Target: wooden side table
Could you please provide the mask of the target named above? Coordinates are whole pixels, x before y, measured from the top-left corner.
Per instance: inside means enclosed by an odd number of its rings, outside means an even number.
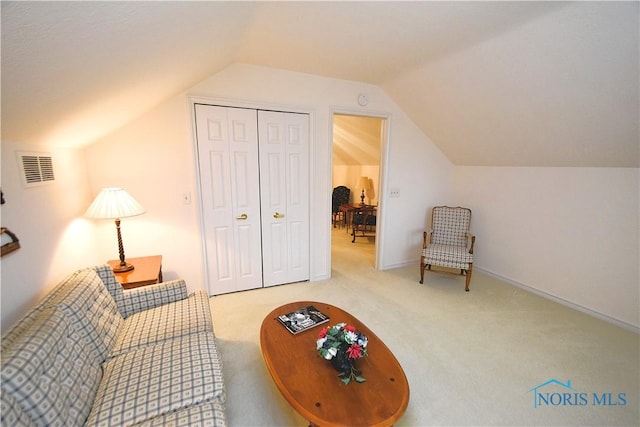
[[[127,262],[134,265],[134,270],[121,273],[114,273],[117,279],[122,285],[124,289],[130,289],[145,286],[162,282],[162,255],[133,258],[127,258]],[[113,268],[119,266],[120,260],[111,260],[107,263]]]

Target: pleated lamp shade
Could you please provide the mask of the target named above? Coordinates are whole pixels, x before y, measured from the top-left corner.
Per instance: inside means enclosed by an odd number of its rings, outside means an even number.
[[[98,194],[93,202],[89,207],[85,213],[85,217],[101,219],[114,219],[130,217],[143,214],[145,210],[134,198],[121,188],[105,188]]]
[[[120,261],[119,266],[113,268],[114,272],[121,273],[129,271],[134,269],[134,265],[126,262],[120,227],[120,218],[131,217],[145,213],[145,209],[131,196],[126,191],[121,188],[104,188],[96,197],[85,213],[85,217],[100,219],[114,219],[116,227]]]
[[[361,176],[358,181],[357,188],[357,189],[361,189],[366,191],[370,189],[370,183],[369,178],[365,176]]]

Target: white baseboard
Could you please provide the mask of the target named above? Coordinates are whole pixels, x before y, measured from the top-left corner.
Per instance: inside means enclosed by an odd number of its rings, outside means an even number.
[[[419,259],[417,260],[412,260],[398,263],[381,266],[380,266],[379,270],[387,270],[405,267],[407,266],[414,265],[416,266],[416,271],[420,270],[419,269],[420,261]]]
[[[487,275],[493,277],[506,283],[517,287],[542,297],[577,310],[592,316],[616,325],[637,334],[640,334],[640,326],[629,323],[580,305],[573,302],[538,289],[532,287],[511,279],[505,277],[487,270],[480,267],[474,266],[474,270],[478,270]]]

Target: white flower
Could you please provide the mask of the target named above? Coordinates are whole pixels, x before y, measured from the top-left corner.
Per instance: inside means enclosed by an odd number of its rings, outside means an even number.
[[[347,331],[344,336],[347,343],[350,344],[354,343],[358,339],[358,335],[355,332],[351,331]]]
[[[317,340],[317,350],[319,350],[323,346],[327,339],[325,337]]]
[[[332,348],[329,348],[325,356],[326,361],[327,360],[330,360],[335,356],[337,355],[337,349],[334,347],[330,347]]]

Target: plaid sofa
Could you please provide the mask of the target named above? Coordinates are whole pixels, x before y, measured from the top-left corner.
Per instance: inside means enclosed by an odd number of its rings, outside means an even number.
[[[187,295],[186,282],[179,280],[124,291],[108,265],[77,270],[54,288],[45,298],[2,337],[1,384],[1,425],[5,426],[225,426],[225,392],[221,362],[217,349],[207,294],[201,291]]]

